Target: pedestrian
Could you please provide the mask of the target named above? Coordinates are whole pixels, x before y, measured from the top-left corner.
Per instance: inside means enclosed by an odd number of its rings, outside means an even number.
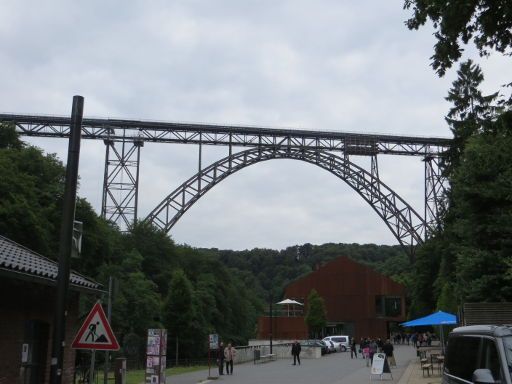
[[[354,355],[357,360],[357,348],[356,341],[354,337],[352,337],[351,340],[351,346],[350,344],[351,352],[351,357],[352,359]]]
[[[394,358],[394,348],[389,339],[383,344],[382,350],[386,356],[387,359],[390,366],[395,366],[396,368],[396,362]]]
[[[232,345],[231,343],[228,343],[228,346],[225,348],[224,353],[225,360],[226,366],[226,374],[233,374],[233,363],[236,356],[236,350]]]
[[[378,352],[381,352],[382,350],[382,346],[383,348],[384,343],[381,338],[378,338],[376,342],[376,343],[378,347]]]
[[[362,349],[363,356],[364,360],[365,358],[366,366],[369,366],[370,356],[370,350],[369,341],[368,339],[364,339],[361,343],[360,345]]]
[[[223,375],[224,367],[224,361],[225,357],[224,354],[224,350],[225,350],[223,342],[221,342],[220,341],[219,346],[217,353],[217,362],[219,371],[219,375]]]
[[[370,366],[373,362],[373,358],[374,354],[378,352],[378,345],[376,341],[377,340],[371,340],[369,346],[370,352],[369,350],[370,357],[369,355],[370,361]]]
[[[297,365],[296,364],[297,361],[300,366],[300,356],[301,348],[300,344],[296,339],[292,345],[291,352],[293,356],[293,365]]]

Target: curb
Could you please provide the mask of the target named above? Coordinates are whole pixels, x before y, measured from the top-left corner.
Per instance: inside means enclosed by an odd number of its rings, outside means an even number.
[[[414,361],[412,359],[409,363],[408,367],[406,369],[397,384],[406,384],[408,383],[414,369],[415,365]]]

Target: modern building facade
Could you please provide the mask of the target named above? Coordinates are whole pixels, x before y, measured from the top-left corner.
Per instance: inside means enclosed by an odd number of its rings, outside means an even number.
[[[405,287],[367,266],[345,257],[340,257],[327,263],[308,275],[298,279],[287,286],[285,290],[285,297],[299,301],[304,303],[305,313],[307,309],[307,297],[314,288],[325,301],[328,323],[323,335],[341,334],[353,336],[358,340],[362,337],[376,337],[385,338],[389,336],[391,328],[397,323],[405,321]],[[258,333],[258,339],[268,339],[271,332],[273,339],[305,339],[310,337],[303,316],[296,317],[279,315],[272,318],[272,326],[270,317],[259,318]]]

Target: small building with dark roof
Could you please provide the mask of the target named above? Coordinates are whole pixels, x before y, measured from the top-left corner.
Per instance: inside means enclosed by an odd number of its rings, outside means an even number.
[[[365,265],[357,262],[347,257],[339,257],[320,267],[315,271],[290,283],[285,289],[285,298],[293,299],[304,303],[304,313],[307,309],[307,297],[314,288],[324,300],[327,317],[327,326],[324,331],[324,335],[350,335],[358,340],[362,337],[377,337],[384,338],[389,337],[390,329],[396,324],[406,320],[405,311],[405,286],[396,282]],[[304,320],[304,314],[301,310],[299,316],[292,316],[280,315],[272,317],[272,337],[276,340],[306,339],[310,336]],[[270,317],[260,317],[258,327],[258,339],[268,339],[270,335]]]
[[[58,272],[58,263],[38,254],[0,235],[0,384],[10,384],[18,382],[44,384],[49,382],[53,322],[56,299],[56,280]],[[69,347],[80,325],[78,306],[80,292],[98,295],[103,293],[100,284],[72,270],[70,274],[70,286],[68,310],[66,324],[66,332],[63,368],[63,383],[72,383],[74,374],[75,352]]]

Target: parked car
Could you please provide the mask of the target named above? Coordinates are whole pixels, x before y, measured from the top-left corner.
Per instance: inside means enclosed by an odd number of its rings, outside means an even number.
[[[332,353],[336,352],[336,349],[334,343],[332,341],[326,340],[327,341],[322,340],[327,346],[328,350],[328,353]]]
[[[300,343],[302,347],[317,347],[321,348],[321,354],[323,355],[329,353],[327,344],[321,340],[304,340]]]
[[[329,336],[324,338],[323,341],[330,341],[334,343],[335,349],[337,351],[341,351],[343,352],[349,350],[349,340],[350,340],[349,336],[345,335],[332,335],[334,336]]]
[[[444,364],[442,384],[460,383],[491,383],[512,384],[511,378],[512,364],[512,326],[475,325],[456,328],[449,334]]]

